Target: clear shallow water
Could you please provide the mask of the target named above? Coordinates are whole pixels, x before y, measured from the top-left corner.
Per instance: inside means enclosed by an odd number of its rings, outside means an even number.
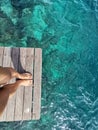
[[[42,89],[42,98],[41,119],[38,121],[19,122],[9,123],[0,123],[0,130],[63,130],[98,130],[98,1],[96,0],[33,0],[29,0],[25,1],[21,0],[1,0],[0,3],[0,46],[10,46],[41,47],[43,50],[43,66]]]

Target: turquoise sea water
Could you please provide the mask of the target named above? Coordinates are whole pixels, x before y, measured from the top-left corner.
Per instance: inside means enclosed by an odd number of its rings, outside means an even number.
[[[98,0],[0,0],[0,46],[40,47],[43,49],[43,65],[42,88],[42,96],[41,119],[37,121],[14,122],[12,123],[0,123],[0,130],[98,130]]]

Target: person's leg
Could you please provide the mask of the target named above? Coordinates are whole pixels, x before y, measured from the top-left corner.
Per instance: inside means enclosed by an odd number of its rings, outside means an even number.
[[[10,79],[14,78],[25,79],[32,79],[32,75],[29,73],[25,73],[21,74],[19,73],[14,69],[10,67],[0,67],[0,85],[5,84],[10,81]]]
[[[7,81],[8,83],[11,78],[11,74],[9,70],[4,67],[0,67],[0,85],[3,85],[7,83]]]
[[[0,89],[0,115],[1,115],[5,108],[7,104],[9,97],[10,97],[15,93],[18,88],[18,87],[23,86],[31,86],[32,84],[32,80],[20,80],[16,81],[16,82],[12,84],[8,84],[4,86],[1,88]]]
[[[14,78],[25,79],[32,79],[32,75],[29,73],[23,73],[21,74],[14,69],[10,67],[11,68],[7,67],[9,68],[5,68],[8,69],[10,71],[12,79],[13,78],[16,77]]]

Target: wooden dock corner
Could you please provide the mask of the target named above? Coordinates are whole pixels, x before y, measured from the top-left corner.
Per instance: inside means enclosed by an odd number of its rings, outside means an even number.
[[[28,72],[32,73],[33,77],[33,82],[34,86],[26,87],[20,87],[17,91],[13,97],[14,98],[9,99],[9,100],[5,109],[2,116],[0,118],[0,122],[3,121],[12,121],[29,120],[36,120],[40,119],[41,107],[41,84],[42,66],[42,50],[39,48],[20,48],[14,47],[16,48],[4,47],[0,47],[0,66],[7,67],[11,67],[15,68],[18,72],[22,73],[24,72]],[[15,82],[15,79],[14,79],[10,81],[13,82]]]

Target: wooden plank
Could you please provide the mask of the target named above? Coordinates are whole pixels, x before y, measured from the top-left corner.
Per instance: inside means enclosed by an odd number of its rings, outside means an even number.
[[[15,111],[15,116],[14,120],[17,121],[18,120],[22,120],[22,116],[23,112],[22,114],[23,108],[23,97],[24,91],[24,87],[23,86],[19,88],[16,93],[16,98]],[[19,62],[21,63],[18,63],[19,68],[18,69],[19,73],[21,70],[21,65],[24,69],[25,68],[26,62],[26,49],[22,48],[20,49],[20,53],[19,58],[20,56]]]
[[[31,115],[32,101],[32,86],[27,86],[29,87],[25,87],[24,92],[24,99],[23,114],[23,120],[30,120],[31,119]],[[26,63],[27,63],[25,67],[25,69],[27,72],[31,72],[33,77],[33,67],[34,53],[34,49],[30,48],[27,48],[26,51]]]
[[[2,46],[0,49],[0,66],[3,66],[3,58],[4,48]],[[4,120],[3,115],[0,117],[0,121],[3,121]]]
[[[39,119],[40,117],[41,103],[41,75],[42,71],[41,73],[42,69],[41,67],[42,65],[42,50],[40,49],[35,49],[35,57],[34,72],[34,87],[33,102],[33,108],[32,119]]]
[[[7,67],[10,66],[10,60],[11,62],[10,55],[10,48],[6,48],[5,46],[4,50],[3,61],[3,65],[2,63],[3,67]],[[0,116],[0,120],[5,121],[6,121],[6,113],[7,107],[6,107],[1,117]]]
[[[7,108],[6,113],[6,121],[14,121],[14,116],[15,106],[16,92],[11,99],[10,97],[10,100],[8,100]],[[17,71],[18,65],[19,52],[19,48],[11,48],[11,64],[10,65],[11,67],[16,69]],[[17,80],[15,78],[11,80],[10,83],[13,83]],[[14,63],[14,64],[13,65],[13,63]]]
[[[3,64],[3,55],[4,47],[0,47],[0,66],[4,65]]]

